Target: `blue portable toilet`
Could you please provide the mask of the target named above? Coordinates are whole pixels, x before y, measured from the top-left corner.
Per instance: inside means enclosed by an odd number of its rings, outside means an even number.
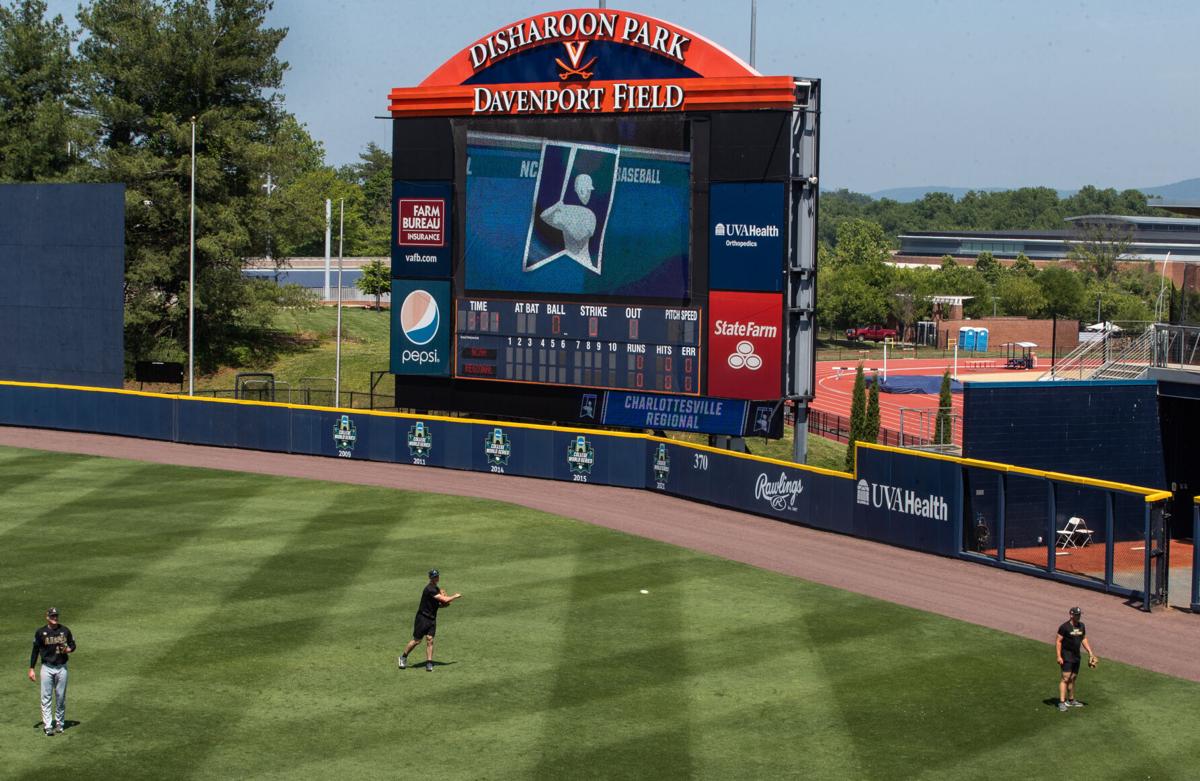
[[[961,327],[959,331],[959,350],[975,350],[975,329],[972,327]]]
[[[977,328],[975,338],[975,349],[980,352],[986,352],[988,348],[989,332],[988,328]]]

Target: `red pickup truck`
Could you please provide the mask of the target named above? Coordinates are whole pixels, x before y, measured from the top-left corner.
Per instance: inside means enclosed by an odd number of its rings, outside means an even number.
[[[888,328],[877,324],[863,327],[847,329],[846,334],[847,338],[853,340],[868,340],[876,342],[897,338],[897,330],[893,328]]]

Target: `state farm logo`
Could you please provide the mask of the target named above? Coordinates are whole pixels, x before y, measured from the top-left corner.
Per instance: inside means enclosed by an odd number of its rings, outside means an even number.
[[[797,497],[805,490],[801,479],[790,479],[785,472],[781,472],[777,480],[770,479],[766,473],[760,473],[755,484],[755,499],[767,502],[775,511],[796,510]]]
[[[445,243],[445,202],[441,199],[425,199],[403,198],[397,200],[398,230],[398,246],[419,246],[442,247]]]
[[[741,341],[736,344],[735,352],[730,354],[727,359],[729,366],[736,370],[744,368],[753,371],[757,371],[762,365],[762,358],[754,352],[754,345],[748,341]]]
[[[719,336],[747,337],[754,338],[775,339],[778,334],[778,327],[773,325],[762,325],[752,320],[748,322],[719,319],[714,322],[714,333]]]

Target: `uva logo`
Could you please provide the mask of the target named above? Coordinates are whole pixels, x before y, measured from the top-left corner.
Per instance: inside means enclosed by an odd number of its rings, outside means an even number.
[[[412,343],[419,346],[427,344],[435,338],[440,326],[440,312],[436,299],[428,291],[417,289],[408,294],[402,304],[400,314],[400,323],[403,334]],[[437,360],[435,351],[433,360]]]
[[[593,74],[592,69],[598,57],[594,56],[584,64],[581,65],[588,41],[564,41],[563,44],[566,50],[568,63],[564,63],[561,58],[556,58],[555,63],[562,69],[558,73],[560,80],[566,80],[572,76],[577,76],[584,80],[590,79]]]

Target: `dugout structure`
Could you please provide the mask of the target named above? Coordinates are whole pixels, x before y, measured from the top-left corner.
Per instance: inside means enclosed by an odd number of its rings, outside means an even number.
[[[713,42],[668,22],[625,11],[579,8],[531,16],[481,37],[450,58],[418,86],[393,89],[389,97],[393,128],[392,363],[398,407],[460,411],[538,420],[733,435],[780,436],[783,399],[798,404],[797,431],[803,435],[808,401],[812,398],[820,81],[789,76],[764,76]]]

